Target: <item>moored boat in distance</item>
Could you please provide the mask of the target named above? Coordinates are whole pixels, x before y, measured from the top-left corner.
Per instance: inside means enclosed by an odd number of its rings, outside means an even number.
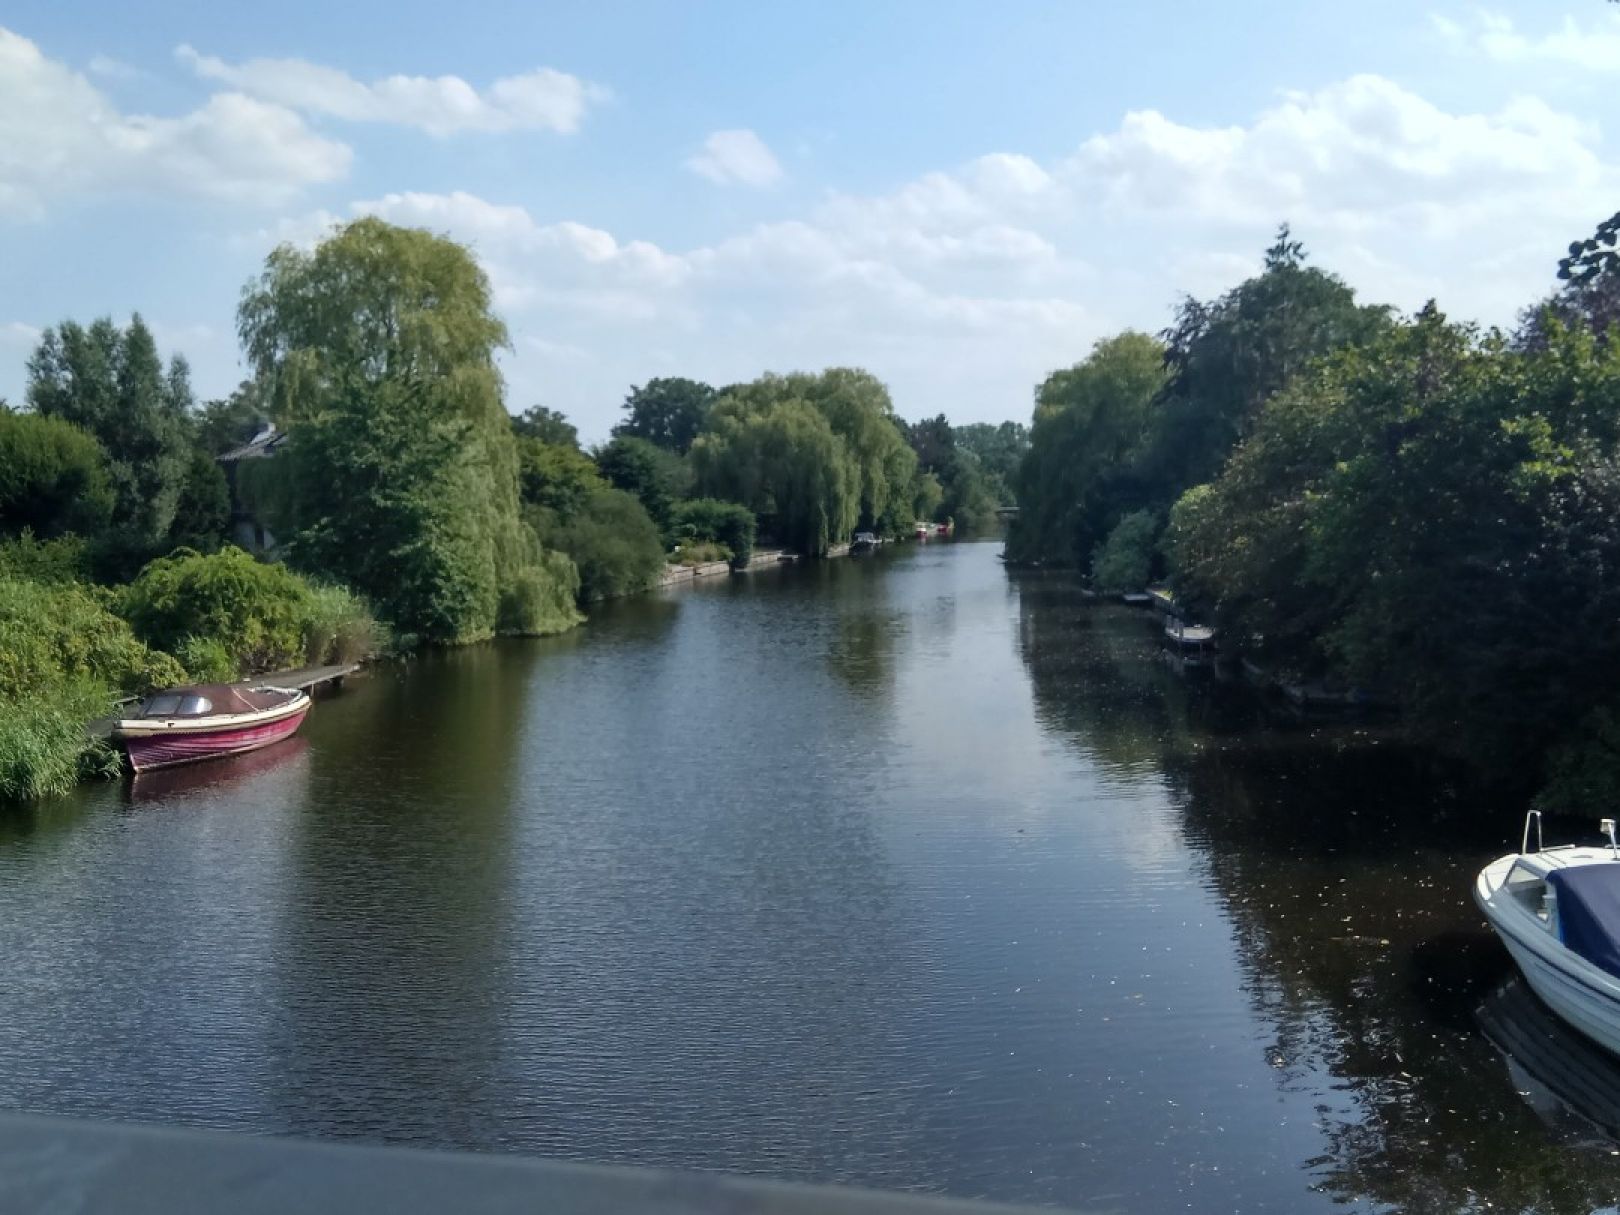
[[[852,539],[849,547],[850,553],[864,552],[875,548],[879,542],[878,538],[873,532],[856,532]]]
[[[113,722],[111,738],[122,745],[135,772],[239,754],[273,744],[296,733],[310,708],[310,696],[301,690],[271,686],[250,687],[215,683],[167,689],[147,697],[134,716]]]
[[[1163,627],[1163,633],[1167,642],[1189,652],[1200,652],[1214,648],[1215,638],[1215,631],[1212,627],[1188,623],[1176,617],[1169,617]]]
[[[1614,819],[1601,820],[1608,845],[1542,848],[1540,813],[1533,810],[1527,817],[1520,851],[1496,859],[1479,873],[1474,890],[1475,901],[1520,968],[1532,990],[1564,1021],[1611,1053],[1620,1054],[1620,845],[1616,844]],[[1530,850],[1532,825],[1535,829],[1535,851]]]

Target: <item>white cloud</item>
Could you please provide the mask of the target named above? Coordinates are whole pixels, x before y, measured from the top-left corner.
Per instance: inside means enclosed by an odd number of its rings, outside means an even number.
[[[290,110],[234,93],[216,94],[198,109],[175,118],[122,113],[82,75],[45,56],[33,42],[0,27],[0,214],[39,215],[47,197],[74,192],[133,190],[200,195],[265,204],[285,203],[305,185],[341,178],[350,164],[350,151],[345,145],[317,136]]]
[[[1599,16],[1595,14],[1587,26],[1567,14],[1556,28],[1536,36],[1519,32],[1511,18],[1497,13],[1479,12],[1470,24],[1437,15],[1431,19],[1436,30],[1454,50],[1478,54],[1499,62],[1514,63],[1540,62],[1598,72],[1620,72],[1620,16],[1612,12]]]
[[[37,345],[43,333],[39,327],[19,321],[0,322],[0,345],[9,348],[30,350]]]
[[[102,54],[96,54],[89,61],[87,67],[91,74],[113,81],[128,81],[138,79],[144,75],[140,70],[115,58]]]
[[[688,169],[719,184],[740,184],[757,188],[774,184],[784,176],[781,166],[767,145],[754,131],[747,129],[713,131],[705,140],[703,152],[690,158],[685,162]]]
[[[996,152],[874,194],[830,193],[812,206],[698,247],[668,249],[572,218],[538,218],[528,208],[464,193],[395,193],[352,204],[349,210],[443,231],[476,247],[517,341],[505,367],[517,399],[539,396],[571,413],[588,437],[605,431],[625,384],[673,369],[721,383],[765,370],[859,362],[890,383],[902,413],[945,411],[964,420],[1022,416],[1032,387],[1049,371],[1079,359],[1097,337],[1124,327],[1161,328],[1179,291],[1213,296],[1252,273],[1278,222],[1290,220],[1318,263],[1345,276],[1365,299],[1412,310],[1432,295],[1457,314],[1503,324],[1552,286],[1553,262],[1570,238],[1613,209],[1620,179],[1594,128],[1527,96],[1482,113],[1447,109],[1384,78],[1359,75],[1311,92],[1286,93],[1241,124],[1198,126],[1152,110],[1128,113],[1115,128],[1081,140],[1072,156],[1045,164],[1013,152]]]
[[[1533,98],[1518,98],[1494,114],[1453,114],[1388,80],[1363,74],[1312,93],[1292,93],[1244,127],[1186,127],[1152,110],[1129,113],[1117,131],[1088,139],[1066,170],[1071,187],[1121,212],[1189,215],[1204,220],[1250,225],[1290,218],[1342,233],[1391,232],[1435,235],[1511,217],[1534,221],[1585,214],[1617,178],[1597,149],[1598,132]]]
[[[352,122],[390,123],[418,128],[437,137],[468,131],[547,130],[567,134],[576,132],[590,107],[607,99],[607,89],[545,66],[521,75],[498,79],[483,92],[454,74],[434,77],[394,75],[366,84],[341,70],[300,59],[254,59],[233,65],[183,44],[177,47],[174,55],[204,79],[219,81],[256,98],[306,113],[325,115]]]

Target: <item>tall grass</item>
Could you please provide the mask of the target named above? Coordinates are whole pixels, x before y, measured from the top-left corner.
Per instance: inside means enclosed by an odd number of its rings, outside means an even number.
[[[0,699],[0,800],[25,800],[63,793],[87,776],[112,774],[118,770],[118,758],[105,743],[89,740],[84,729],[87,722],[110,711],[115,699],[105,685],[91,680],[79,680]]]
[[[386,629],[375,619],[365,601],[346,588],[330,585],[312,585],[309,590],[304,609],[303,632],[305,662],[311,665],[358,662],[373,656],[385,649],[387,641]]]

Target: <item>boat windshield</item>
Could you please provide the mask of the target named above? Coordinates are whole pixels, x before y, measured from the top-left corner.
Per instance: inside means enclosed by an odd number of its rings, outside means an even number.
[[[1551,871],[1546,879],[1558,896],[1560,934],[1564,944],[1591,963],[1620,977],[1620,863],[1607,862],[1572,866]]]
[[[141,717],[152,717],[200,716],[209,714],[213,709],[213,703],[208,697],[195,694],[164,693],[150,697],[142,708]]]

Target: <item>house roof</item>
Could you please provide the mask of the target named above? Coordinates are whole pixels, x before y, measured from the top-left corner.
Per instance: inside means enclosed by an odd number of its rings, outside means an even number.
[[[269,423],[247,443],[226,452],[216,457],[216,461],[222,463],[232,463],[247,459],[269,458],[286,442],[288,435],[278,430],[274,423]]]

